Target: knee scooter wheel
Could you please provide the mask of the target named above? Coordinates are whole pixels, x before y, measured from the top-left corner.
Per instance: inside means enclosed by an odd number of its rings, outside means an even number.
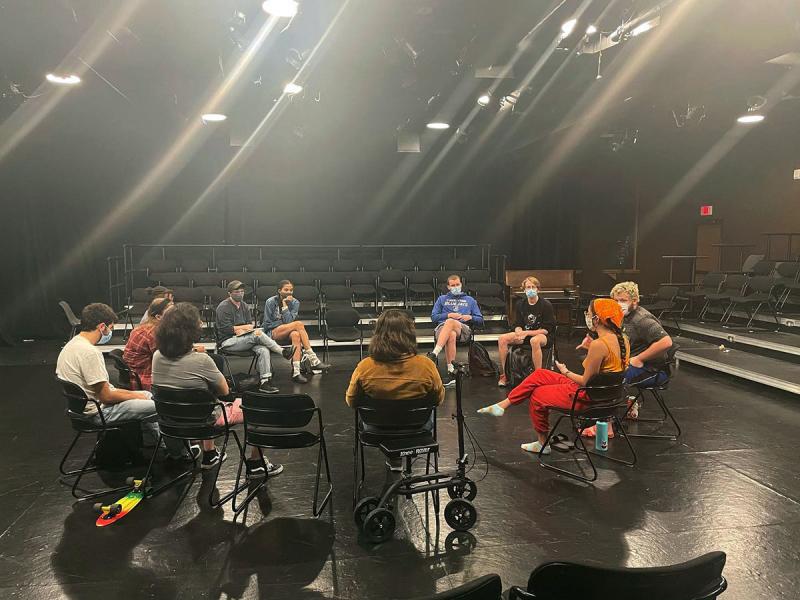
[[[369,513],[366,518],[362,527],[362,531],[367,539],[373,543],[381,543],[386,541],[392,537],[395,526],[395,519],[393,513],[389,510],[385,508],[379,508]]]
[[[471,501],[477,496],[477,486],[471,479],[465,478],[464,480],[452,483],[446,488],[451,499],[460,498],[464,498],[467,500]]]
[[[353,513],[354,520],[358,528],[362,528],[367,516],[376,509],[379,503],[379,498],[369,496],[364,498],[363,498],[357,503]]]
[[[473,504],[469,501],[462,498],[457,498],[450,501],[446,506],[444,512],[445,519],[448,525],[453,529],[457,531],[466,531],[472,528],[475,524],[477,520],[477,512]]]

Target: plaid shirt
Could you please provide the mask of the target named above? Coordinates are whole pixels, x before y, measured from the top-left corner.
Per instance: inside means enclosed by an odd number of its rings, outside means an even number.
[[[152,357],[156,350],[155,333],[153,327],[139,326],[132,331],[124,350],[123,359],[132,371],[136,373],[141,381],[143,389],[150,390],[152,382]],[[131,385],[132,389],[137,389],[137,382],[132,378]]]

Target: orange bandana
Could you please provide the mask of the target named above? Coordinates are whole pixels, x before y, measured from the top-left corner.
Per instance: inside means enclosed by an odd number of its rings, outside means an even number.
[[[624,316],[621,308],[615,300],[608,298],[598,298],[592,301],[592,309],[594,313],[599,319],[603,323],[611,322],[615,324],[617,328],[621,328]]]

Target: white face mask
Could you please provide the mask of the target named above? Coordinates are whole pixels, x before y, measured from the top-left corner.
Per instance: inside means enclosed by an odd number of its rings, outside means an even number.
[[[450,292],[454,295],[460,295],[462,292],[462,288],[459,284],[450,288]]]
[[[623,313],[623,315],[628,315],[630,308],[630,304],[629,302],[619,301],[618,303]]]
[[[591,315],[587,314],[585,316],[585,323],[588,330],[592,331],[596,330],[595,329],[593,322],[593,318]]]

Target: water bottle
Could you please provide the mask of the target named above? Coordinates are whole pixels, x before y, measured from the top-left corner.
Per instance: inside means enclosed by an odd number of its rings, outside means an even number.
[[[595,449],[604,452],[608,450],[608,421],[598,421],[596,424]]]

